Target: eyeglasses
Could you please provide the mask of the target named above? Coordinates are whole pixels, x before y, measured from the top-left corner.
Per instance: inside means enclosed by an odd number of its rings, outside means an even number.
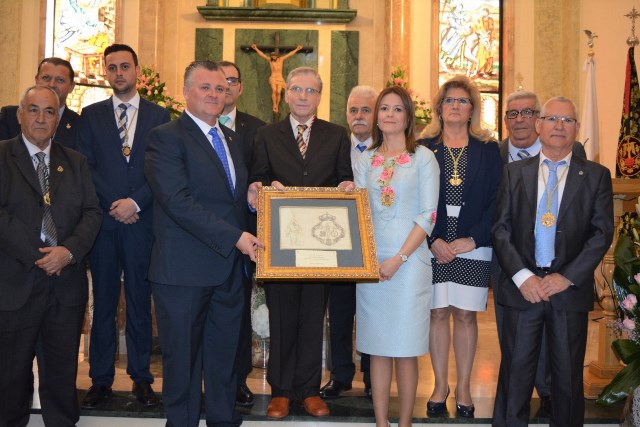
[[[471,99],[467,98],[461,98],[463,97],[458,98],[450,97],[447,97],[443,98],[442,103],[448,105],[453,105],[456,101],[461,105],[471,105],[472,103]]]
[[[236,86],[240,84],[241,83],[241,79],[238,77],[227,77],[226,79],[227,83],[231,86]]]
[[[531,118],[535,115],[539,113],[539,112],[540,111],[529,108],[524,108],[526,109],[518,110],[507,110],[505,113],[506,118],[509,119],[516,119],[519,115],[523,118]]]
[[[299,95],[303,93],[303,92],[307,94],[308,95],[313,95],[322,93],[318,90],[314,88],[308,87],[310,88],[302,88],[298,86],[293,86],[289,88],[289,90],[297,95]]]
[[[576,125],[578,121],[575,118],[558,116],[543,116],[539,118],[547,123],[555,125],[556,123],[561,122],[566,125]]]

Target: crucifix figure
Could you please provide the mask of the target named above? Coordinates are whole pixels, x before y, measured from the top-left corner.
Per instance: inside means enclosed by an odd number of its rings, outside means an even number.
[[[632,34],[627,40],[627,44],[631,47],[635,47],[639,43],[637,38],[635,34],[635,22],[638,17],[640,17],[640,13],[636,10],[634,5],[630,13],[623,15],[626,17],[630,18],[632,22],[632,28],[631,30]]]
[[[280,46],[280,33],[275,32],[275,44],[272,46],[257,46],[255,43],[247,47],[241,45],[241,49],[248,51],[252,48],[259,56],[268,61],[271,72],[269,79],[269,83],[272,91],[272,109],[275,121],[279,120],[279,106],[282,96],[282,92],[286,87],[286,83],[283,74],[283,69],[284,61],[301,51],[305,53],[309,53],[313,51],[313,47],[305,47],[299,44],[295,46]],[[282,56],[281,52],[288,52]],[[265,52],[269,52],[269,57]]]

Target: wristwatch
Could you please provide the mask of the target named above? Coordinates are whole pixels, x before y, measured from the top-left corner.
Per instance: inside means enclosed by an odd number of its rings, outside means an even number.
[[[405,254],[400,253],[397,255],[399,255],[403,263],[407,262],[408,258],[409,257]]]

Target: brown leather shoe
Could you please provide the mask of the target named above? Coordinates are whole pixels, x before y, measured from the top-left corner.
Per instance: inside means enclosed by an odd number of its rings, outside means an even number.
[[[305,409],[309,415],[317,417],[328,416],[329,414],[329,409],[325,402],[318,396],[311,396],[304,399],[303,404]]]
[[[274,397],[268,406],[266,414],[267,417],[273,419],[282,419],[286,417],[289,413],[290,399],[285,397]]]

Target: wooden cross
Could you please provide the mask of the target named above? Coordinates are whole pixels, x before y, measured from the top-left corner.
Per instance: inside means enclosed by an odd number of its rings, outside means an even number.
[[[274,45],[258,45],[257,48],[266,53],[272,53],[279,56],[282,53],[286,53],[294,50],[297,46],[280,46],[280,33],[275,31],[274,36]],[[305,46],[298,52],[305,53],[312,53],[314,49],[312,46]],[[251,52],[252,50],[251,45],[241,45],[240,49],[245,52]]]

